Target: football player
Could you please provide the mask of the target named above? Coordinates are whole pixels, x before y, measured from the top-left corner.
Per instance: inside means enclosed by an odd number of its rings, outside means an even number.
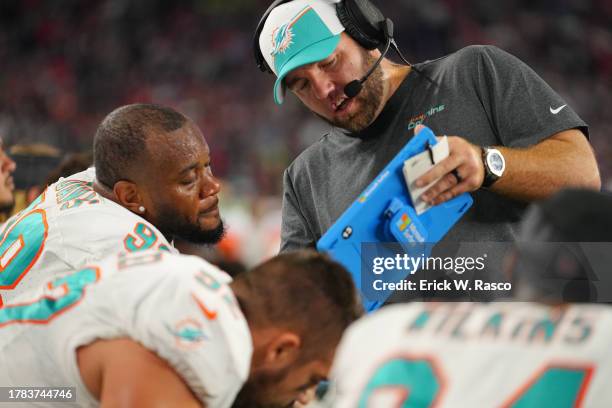
[[[216,243],[222,235],[223,227],[218,208],[219,181],[212,174],[210,163],[210,150],[198,126],[185,116],[170,108],[155,105],[137,104],[119,108],[108,115],[98,127],[94,141],[94,157],[95,167],[60,180],[50,186],[24,210],[9,219],[0,233],[0,302],[8,302],[20,293],[40,284],[58,273],[76,269],[122,250],[133,252],[151,248],[174,251],[171,244],[173,238],[177,237],[197,243]]]
[[[200,258],[155,250],[116,255],[99,264],[59,277],[37,292],[28,293],[0,309],[0,385],[14,387],[76,387],[73,401],[83,406],[151,407],[171,406],[193,407],[202,405],[208,407],[285,407],[304,397],[307,390],[326,377],[343,330],[361,314],[361,305],[350,276],[340,265],[315,252],[296,252],[277,256],[250,271],[239,274],[235,280]],[[41,402],[39,406],[54,406],[54,402]]]
[[[488,407],[493,406],[600,407],[612,400],[609,384],[612,368],[609,346],[612,335],[612,307],[596,300],[610,302],[609,285],[606,277],[612,257],[612,195],[591,191],[565,191],[531,208],[523,222],[521,236],[517,243],[517,261],[511,269],[515,302],[469,303],[413,303],[386,307],[351,326],[343,338],[332,371],[333,382],[324,404],[335,408],[372,407]]]

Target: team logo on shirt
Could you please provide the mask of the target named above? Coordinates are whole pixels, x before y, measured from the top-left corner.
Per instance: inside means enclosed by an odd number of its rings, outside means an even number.
[[[197,347],[203,343],[204,341],[209,339],[204,332],[201,324],[195,319],[188,318],[180,321],[172,327],[166,324],[166,327],[170,334],[172,334],[175,338],[177,347],[181,349],[192,349]]]
[[[418,124],[423,124],[425,120],[435,115],[444,111],[446,105],[442,104],[440,105],[431,107],[429,110],[421,114],[411,117],[408,121],[408,130],[413,130]]]

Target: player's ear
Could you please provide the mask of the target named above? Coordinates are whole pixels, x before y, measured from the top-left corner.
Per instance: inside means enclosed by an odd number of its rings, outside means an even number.
[[[113,188],[113,191],[120,205],[135,213],[139,214],[143,211],[138,210],[143,206],[143,198],[140,193],[135,183],[127,180],[121,180],[116,182]]]
[[[268,345],[265,360],[266,365],[271,368],[282,369],[289,366],[298,359],[302,343],[300,336],[291,332],[282,332],[271,341]]]

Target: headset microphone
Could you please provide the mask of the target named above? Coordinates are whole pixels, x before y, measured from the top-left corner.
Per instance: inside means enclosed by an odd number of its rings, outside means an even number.
[[[352,98],[358,95],[361,91],[363,87],[363,83],[368,80],[368,79],[374,71],[380,64],[388,52],[391,44],[393,41],[393,24],[390,19],[386,19],[383,23],[383,31],[385,35],[386,41],[385,47],[383,51],[378,59],[375,63],[362,78],[358,80],[354,80],[348,83],[344,88],[344,93],[348,98]]]

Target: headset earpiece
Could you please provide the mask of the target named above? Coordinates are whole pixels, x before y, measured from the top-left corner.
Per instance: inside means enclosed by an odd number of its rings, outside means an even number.
[[[368,0],[343,0],[336,4],[336,11],[339,19],[345,28],[346,32],[357,42],[366,49],[371,50],[378,48],[386,43],[386,36],[382,29],[382,24],[385,20],[385,18],[378,8],[377,8]]]
[[[280,5],[288,2],[293,0],[275,0],[268,8],[264,13],[261,18],[256,28],[253,39],[253,48],[255,60],[258,67],[262,72],[267,72],[273,75],[273,72],[267,63],[263,55],[259,46],[259,37],[263,29],[266,20],[273,9]]]

